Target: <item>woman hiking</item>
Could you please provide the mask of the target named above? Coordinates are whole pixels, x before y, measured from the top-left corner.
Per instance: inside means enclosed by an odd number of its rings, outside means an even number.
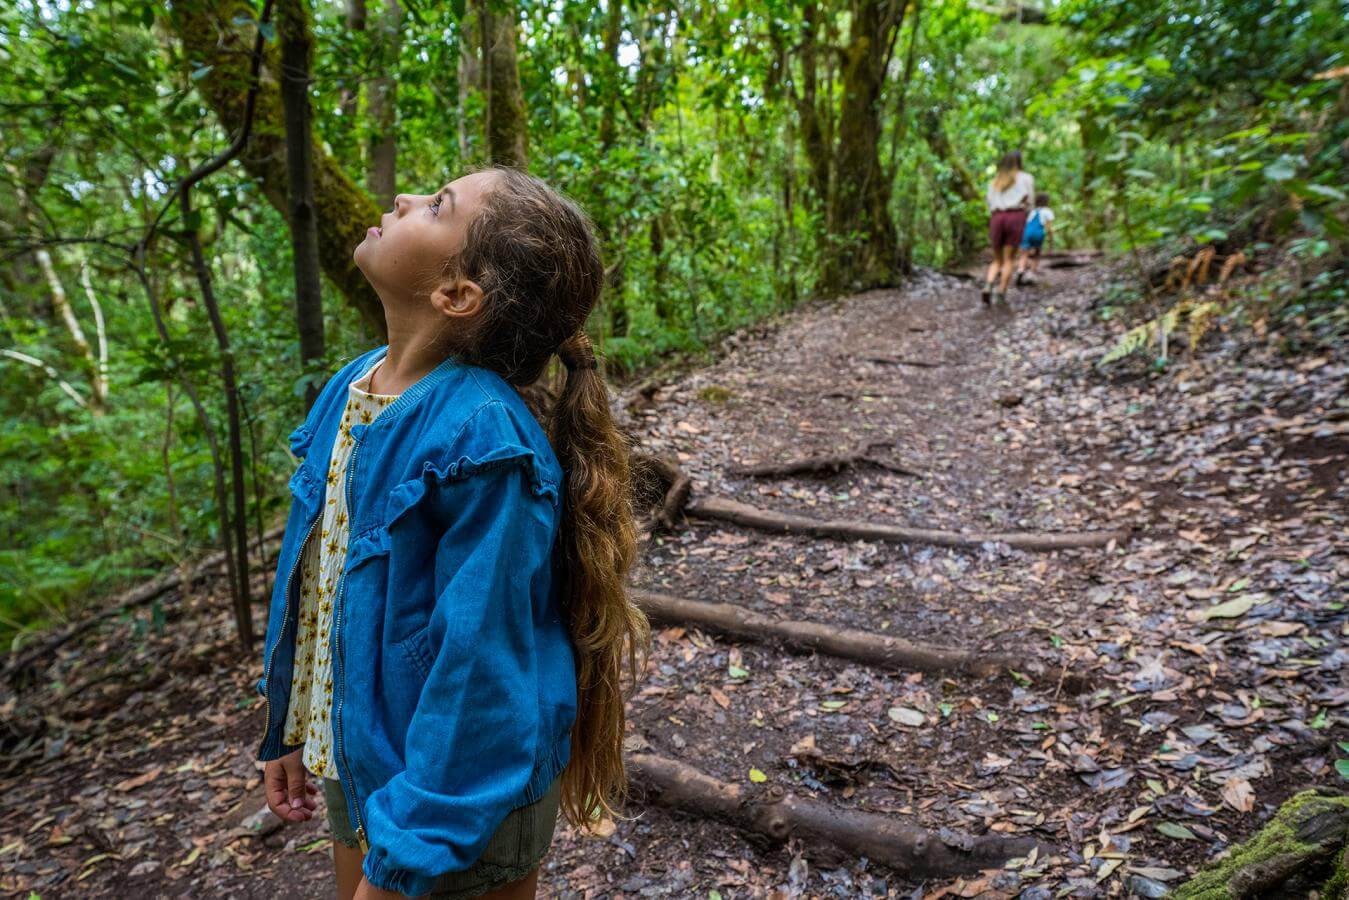
[[[1021,242],[1029,208],[1034,195],[1034,180],[1030,174],[1022,170],[1022,155],[1017,149],[1004,155],[998,164],[996,173],[989,185],[986,198],[990,216],[989,232],[993,251],[993,259],[988,268],[981,296],[983,303],[987,305],[993,300],[1005,304],[1007,290],[1014,272],[1016,254]]]

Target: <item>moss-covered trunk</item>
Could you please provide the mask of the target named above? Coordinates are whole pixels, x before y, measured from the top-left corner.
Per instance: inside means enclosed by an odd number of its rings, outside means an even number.
[[[247,36],[232,21],[253,18],[252,5],[238,0],[228,2],[175,4],[165,12],[167,23],[182,44],[186,64],[193,70],[210,65],[211,71],[197,82],[197,88],[227,131],[236,132],[242,124],[249,71],[252,28]],[[382,340],[387,334],[382,305],[351,257],[367,228],[377,223],[380,213],[377,204],[342,171],[337,162],[313,142],[314,193],[321,265],[325,274]],[[269,46],[258,96],[252,137],[239,158],[249,175],[256,179],[268,201],[290,221],[288,177],[286,167],[284,115],[276,74],[279,70],[275,46]]]
[[[1345,900],[1349,895],[1349,796],[1305,790],[1286,801],[1273,818],[1255,837],[1231,850],[1225,858],[1203,870],[1172,895],[1179,900],[1242,900],[1248,898],[1320,897],[1324,900]]]
[[[301,359],[307,361],[321,359],[324,353],[324,337],[319,249],[314,191],[313,165],[312,116],[309,93],[313,54],[313,36],[307,0],[282,0],[277,6],[277,20],[283,66],[281,90],[286,131],[287,171],[294,276],[296,318],[301,348]],[[306,388],[306,410],[317,398],[319,387],[311,381]]]
[[[489,160],[493,165],[527,168],[527,120],[518,69],[516,46],[516,7],[515,3],[495,4],[482,0],[477,8],[483,43],[483,87],[486,94],[486,128]]]
[[[875,0],[853,3],[848,45],[843,49],[843,93],[834,163],[835,171],[829,219],[832,242],[823,273],[823,287],[831,293],[892,285],[899,280],[899,259],[896,230],[889,214],[890,185],[880,161],[881,113],[881,92],[905,4]]]

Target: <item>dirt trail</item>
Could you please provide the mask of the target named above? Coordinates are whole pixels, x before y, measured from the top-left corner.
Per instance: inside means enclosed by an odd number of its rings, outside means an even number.
[[[581,837],[562,824],[541,879],[540,897],[842,897],[1111,895],[1172,883],[1209,855],[1252,832],[1278,801],[1302,786],[1334,783],[1335,738],[1345,736],[1345,577],[1346,462],[1344,357],[1284,360],[1221,335],[1163,379],[1133,369],[1106,379],[1091,367],[1110,337],[1092,306],[1103,272],[1094,268],[1049,272],[1041,285],[1014,293],[1010,310],[982,310],[970,283],[926,272],[905,287],[802,308],[774,329],[738,336],[720,362],[668,384],[629,424],[646,451],[673,454],[694,480],[694,497],[720,496],[805,515],[967,531],[1074,531],[1127,526],[1135,536],[1124,546],[1032,554],[997,545],[949,549],[778,535],[697,519],[652,539],[637,578],[639,586],[686,598],[738,604],[774,617],[830,623],[918,641],[1019,656],[1051,677],[940,675],[893,671],[675,627],[658,629],[651,670],[631,705],[630,750],[675,758],[752,794],[775,788],[849,809],[891,814],[941,833],[1030,835],[1058,851],[997,872],[921,883],[882,866],[794,838],[774,846],[717,822],[639,800],[605,838]],[[0,889],[74,894],[328,897],[327,845],[320,820],[264,838],[222,827],[257,809],[252,665],[235,662],[225,603],[200,595],[172,605],[170,634],[132,639],[144,622],[118,623],[62,654],[50,672],[72,685],[105,664],[120,675],[65,702],[44,691],[3,703],[34,757],[0,783]],[[728,475],[737,465],[868,449],[922,477],[872,467],[825,477],[758,479]],[[1069,665],[1090,677],[1094,690],[1069,694],[1051,675]]]

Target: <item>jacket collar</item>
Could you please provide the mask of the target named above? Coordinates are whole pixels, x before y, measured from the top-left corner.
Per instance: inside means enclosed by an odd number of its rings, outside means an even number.
[[[419,399],[445,380],[457,369],[463,368],[464,364],[450,356],[400,394],[398,398],[383,410],[375,421],[388,420],[400,415],[416,403]],[[374,351],[365,364],[357,368],[348,382],[348,387],[372,368],[387,355],[389,347],[387,344]]]

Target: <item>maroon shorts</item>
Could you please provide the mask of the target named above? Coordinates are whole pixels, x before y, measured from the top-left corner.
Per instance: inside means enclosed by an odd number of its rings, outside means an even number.
[[[989,229],[991,242],[995,252],[1004,246],[1018,247],[1021,242],[1024,228],[1027,218],[1027,212],[1024,208],[1023,209],[999,210],[992,213]]]

